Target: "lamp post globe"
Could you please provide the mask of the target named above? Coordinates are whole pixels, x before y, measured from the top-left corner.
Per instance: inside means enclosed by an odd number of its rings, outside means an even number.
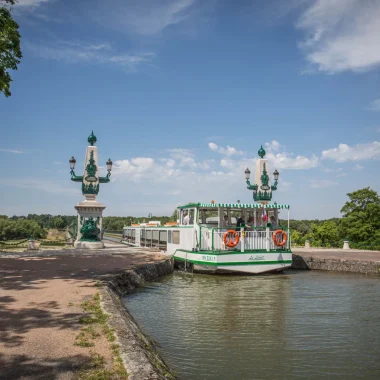
[[[250,177],[250,173],[251,173],[248,167],[245,171],[245,178],[248,180]]]
[[[106,163],[108,173],[109,172],[111,172],[113,163],[111,159],[109,158]]]
[[[75,169],[76,159],[72,156],[70,160],[69,161],[70,165],[70,169],[73,170]]]
[[[275,181],[277,181],[279,177],[279,172],[276,170],[278,169],[276,169],[273,174]]]

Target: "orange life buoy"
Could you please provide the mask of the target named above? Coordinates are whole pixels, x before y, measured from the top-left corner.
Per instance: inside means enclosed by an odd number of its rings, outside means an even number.
[[[224,235],[223,239],[225,245],[231,248],[235,247],[239,242],[239,233],[234,230],[228,230]],[[230,235],[234,235],[234,239],[228,239],[229,234]]]
[[[272,237],[274,244],[280,247],[284,246],[286,244],[287,240],[287,234],[282,230],[277,230],[273,233]],[[283,240],[279,241],[278,235],[281,235],[282,239]]]

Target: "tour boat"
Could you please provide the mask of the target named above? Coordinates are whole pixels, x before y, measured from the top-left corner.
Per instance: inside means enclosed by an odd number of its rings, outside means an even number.
[[[124,227],[123,236],[123,242],[134,246],[156,248],[173,257],[177,265],[188,270],[221,273],[230,273],[235,272],[256,274],[283,270],[292,265],[292,255],[290,247],[289,230],[289,206],[276,204],[224,204],[210,202],[212,203],[196,203],[179,206],[178,211],[179,220],[175,225],[151,226],[147,225],[143,226],[137,225]],[[286,233],[283,227],[277,225],[279,210],[288,211]],[[239,228],[231,222],[233,218],[238,219],[241,215],[247,220],[253,220],[252,226],[242,224]],[[266,221],[273,217],[276,222],[271,224],[262,221],[264,213]]]
[[[272,192],[277,190],[278,178],[279,174],[276,169],[273,174],[275,181],[272,187],[269,183],[268,162],[264,159],[265,151],[262,146],[258,153],[260,157],[256,162],[255,182],[252,186],[249,180],[250,172],[248,168],[245,172],[247,188],[253,191],[253,197],[256,202],[251,204],[235,203],[190,203],[178,207],[178,221],[164,225],[135,225],[124,228],[122,241],[127,244],[142,247],[156,248],[168,255],[173,256],[176,264],[186,270],[219,273],[247,273],[256,274],[270,272],[281,271],[291,266],[292,260],[289,225],[289,206],[270,202],[272,198]],[[279,213],[286,212],[288,216],[279,218]],[[280,220],[288,225],[284,226],[279,224]]]

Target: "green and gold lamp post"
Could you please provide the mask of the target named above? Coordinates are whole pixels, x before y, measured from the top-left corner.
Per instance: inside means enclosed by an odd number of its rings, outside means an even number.
[[[95,200],[99,190],[99,183],[109,183],[113,164],[110,158],[106,163],[107,175],[101,178],[98,174],[98,151],[95,145],[97,138],[93,133],[88,137],[89,147],[87,145],[84,168],[84,174],[78,177],[74,172],[76,161],[74,157],[69,160],[70,166],[71,181],[82,183],[82,194],[86,197],[84,201],[78,203],[75,207],[78,215],[77,230],[77,237],[74,244],[75,248],[99,249],[105,247],[101,239],[102,221],[102,213],[105,208],[105,206]]]
[[[253,198],[255,202],[262,203],[266,203],[272,201],[272,195],[273,191],[277,190],[278,181],[279,173],[276,169],[273,174],[274,180],[273,186],[270,183],[270,178],[268,174],[269,168],[268,161],[264,158],[266,153],[262,146],[261,147],[258,152],[259,158],[256,163],[256,167],[254,184],[252,185],[250,181],[250,171],[248,167],[245,171],[245,177],[248,190],[253,190]]]

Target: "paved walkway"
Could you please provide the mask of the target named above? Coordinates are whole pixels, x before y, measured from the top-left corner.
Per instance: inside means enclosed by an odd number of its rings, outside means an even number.
[[[96,293],[95,280],[104,279],[128,269],[164,258],[161,254],[136,248],[129,248],[123,245],[107,242],[107,249],[89,252],[75,250],[47,251],[39,253],[0,253],[0,380],[25,379],[73,379],[75,372],[90,360],[89,350],[73,345],[81,327],[77,322],[82,313],[79,304]]]
[[[308,249],[304,248],[292,248],[292,252],[298,255],[319,258],[332,259],[355,260],[365,261],[380,262],[380,251],[351,250],[318,248],[312,248]]]

